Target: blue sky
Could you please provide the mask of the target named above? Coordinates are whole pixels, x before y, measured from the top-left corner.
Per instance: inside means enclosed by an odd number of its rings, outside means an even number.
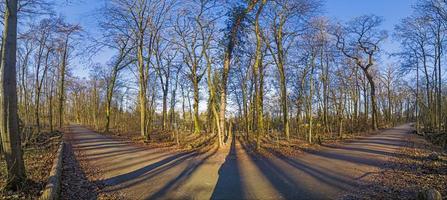
[[[76,24],[80,24],[89,35],[99,35],[98,24],[99,20],[98,11],[108,0],[56,0],[57,4],[56,9],[55,9],[58,14],[64,16],[71,23]],[[90,69],[88,65],[83,62],[80,62],[80,58],[74,61],[72,68],[75,76],[82,77],[88,77]],[[95,62],[100,63],[104,63],[108,61],[112,55],[106,52],[98,54],[95,58]]]
[[[343,21],[347,21],[357,16],[373,14],[384,18],[384,22],[382,28],[388,31],[390,37],[385,42],[383,49],[389,53],[394,52],[398,50],[399,46],[397,42],[393,41],[392,33],[396,24],[400,23],[401,19],[402,19],[412,14],[413,12],[412,6],[417,3],[417,0],[326,0],[325,8],[327,17],[336,18]]]
[[[399,20],[411,14],[412,12],[412,7],[418,0],[326,0],[325,9],[329,17],[335,17],[342,20],[348,20],[354,17],[366,14],[373,14],[384,17],[385,19],[384,27],[392,29],[394,25],[399,22]]]
[[[325,15],[333,19],[347,21],[357,16],[368,14],[372,14],[380,16],[384,18],[384,22],[382,28],[388,31],[391,36],[394,26],[403,18],[412,14],[412,7],[418,0],[326,0],[324,8],[325,12]],[[72,23],[78,23],[83,26],[85,30],[93,34],[97,34],[97,28],[98,16],[95,14],[97,10],[107,2],[107,0],[74,0],[67,2],[67,0],[57,0],[58,4],[56,11],[60,14],[65,16]],[[390,37],[385,43],[383,49],[388,52],[392,52],[397,50],[398,44]],[[88,76],[88,71],[85,66],[76,66],[74,70],[76,76]],[[106,53],[98,55],[96,61],[103,63],[111,57]]]

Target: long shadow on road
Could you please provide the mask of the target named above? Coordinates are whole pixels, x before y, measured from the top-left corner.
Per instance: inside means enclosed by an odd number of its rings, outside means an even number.
[[[250,148],[242,143],[241,151],[236,145],[237,141],[233,140],[231,146],[230,152],[227,156],[224,163],[219,170],[219,178],[212,194],[211,199],[239,199],[243,198],[252,199],[261,198],[270,199],[320,199],[335,198],[343,193],[355,191],[356,188],[365,186],[367,183],[363,178],[371,174],[376,173],[375,169],[383,168],[383,160],[376,157],[405,156],[393,152],[393,150],[369,149],[352,146],[343,146],[337,147],[327,146],[321,151],[305,149],[303,155],[295,158],[270,149],[271,156],[266,156],[259,154],[247,153],[247,158],[238,156],[238,151],[249,152]],[[270,183],[262,185],[254,180],[263,180]],[[267,189],[273,190],[270,193],[261,191]],[[247,168],[247,164],[255,166]],[[263,179],[256,178],[260,176],[265,177]],[[269,186],[273,188],[266,188]]]
[[[356,182],[343,174],[325,167],[317,163],[313,163],[312,160],[292,158],[279,153],[269,152],[274,154],[268,157],[260,155],[251,155],[250,157],[252,160],[263,173],[264,176],[270,181],[272,186],[278,191],[282,198],[289,199],[324,199],[335,192],[332,191],[347,191],[356,186]],[[328,193],[325,188],[330,188]],[[316,188],[317,184],[320,189]]]
[[[211,199],[233,199],[242,198],[244,195],[242,182],[240,174],[239,164],[236,151],[236,142],[234,138],[231,143],[230,151],[229,152],[225,159],[225,161],[219,169],[218,173],[219,177],[216,185],[212,194]]]
[[[101,141],[101,136],[90,133],[79,137],[83,143],[78,146],[80,150],[85,147],[85,159],[104,169],[105,179],[95,181],[100,185],[104,185],[102,192],[126,192],[127,198],[136,199],[189,199],[193,198],[210,199],[318,199],[336,198],[341,193],[353,190],[362,185],[363,177],[375,172],[383,166],[384,157],[397,156],[405,156],[394,152],[402,143],[399,135],[400,129],[390,134],[362,139],[338,146],[324,145],[321,150],[302,149],[304,153],[297,157],[288,156],[279,151],[268,149],[272,155],[267,156],[263,154],[250,153],[251,148],[233,138],[231,144],[230,149],[226,148],[224,152],[213,149],[202,153],[196,151],[186,152],[178,152],[149,149],[131,145],[124,145],[118,141],[105,139]]]
[[[108,186],[112,186],[124,184],[122,187],[128,187],[133,184],[137,184],[139,182],[131,180],[135,180],[140,179],[140,181],[154,176],[163,172],[163,169],[168,169],[185,160],[194,156],[194,153],[179,153],[168,157],[160,161],[151,164],[144,167],[128,173],[123,174],[103,180],[101,181]]]
[[[193,173],[197,171],[209,158],[216,154],[217,149],[204,152],[197,152],[197,151],[177,153],[173,155],[167,155],[162,159],[158,161],[152,162],[151,159],[144,161],[140,161],[142,164],[146,162],[150,164],[135,170],[122,174],[105,179],[100,181],[101,184],[105,186],[104,192],[124,191],[129,190],[139,194],[133,194],[132,198],[157,199],[169,198],[169,199],[183,197],[178,195],[194,196],[195,194],[188,191],[187,194],[178,194],[179,188],[183,187],[185,183],[189,181]],[[151,182],[156,183],[156,187],[151,188],[151,191],[142,189],[141,187]],[[124,165],[123,170],[129,170]]]
[[[151,196],[146,199],[160,199],[164,197],[171,192],[176,190],[186,182],[197,169],[201,166],[211,157],[217,153],[217,149],[211,151],[211,153],[207,153],[207,155],[203,158],[199,159],[198,161],[189,163],[187,167],[176,177],[168,181],[163,187],[153,194],[149,195]]]

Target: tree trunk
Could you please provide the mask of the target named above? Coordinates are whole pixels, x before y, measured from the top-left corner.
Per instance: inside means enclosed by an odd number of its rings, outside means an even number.
[[[65,77],[66,65],[68,53],[68,42],[69,38],[68,35],[65,39],[64,49],[63,54],[61,67],[60,72],[60,76],[59,95],[59,128],[63,128],[62,127],[64,123],[64,113],[65,93]]]
[[[229,70],[230,66],[231,59],[231,55],[233,50],[234,45],[229,45],[225,54],[224,61],[224,65],[222,75],[222,83],[221,88],[222,86],[221,93],[220,112],[219,116],[220,122],[220,131],[218,131],[218,145],[219,147],[223,145],[222,138],[222,137],[225,133],[225,126],[226,100],[227,86]]]
[[[312,61],[312,69],[310,75],[309,85],[308,110],[308,116],[309,124],[308,137],[309,143],[312,143],[312,138],[313,120],[313,116],[312,112],[313,110],[312,106],[313,102],[313,85],[314,85],[313,81],[314,61]]]
[[[170,102],[170,106],[169,125],[171,129],[173,128],[178,132],[178,124],[175,124],[175,127],[173,127],[173,125],[176,121],[176,119],[174,122],[175,117],[175,113],[176,97],[177,90],[178,86],[178,82],[179,72],[176,73],[176,74],[174,87],[171,92]]]
[[[389,124],[390,124],[394,123],[392,121],[392,102],[391,85],[391,74],[387,74],[387,81],[386,86],[388,101],[387,116],[387,120]],[[388,72],[386,73],[390,73],[392,72]]]
[[[183,124],[182,122],[183,126],[183,130],[186,130],[186,118],[185,103],[185,98],[184,87],[182,83],[181,85],[182,101],[182,112]]]
[[[255,25],[256,42],[256,46],[255,61],[253,67],[254,68],[253,73],[255,85],[255,112],[254,116],[256,116],[257,122],[256,148],[259,149],[260,147],[260,138],[263,134],[264,129],[263,120],[263,105],[261,100],[263,93],[263,83],[262,54],[262,40],[260,27],[259,22],[259,18],[262,13],[263,8],[267,0],[263,0],[258,9],[256,14]],[[255,80],[259,78],[259,80]]]
[[[111,110],[111,106],[113,95],[113,93],[116,81],[117,74],[118,72],[116,68],[114,68],[112,72],[112,74],[109,84],[108,82],[107,91],[106,106],[105,113],[106,117],[105,132],[109,132],[110,130],[110,120]]]
[[[278,69],[280,87],[279,85],[280,94],[280,98],[283,121],[283,132],[286,137],[287,142],[290,139],[289,132],[288,105],[287,91],[286,80],[285,69],[284,64],[285,60],[284,56],[285,52],[283,48],[283,27],[285,23],[284,15],[279,17],[279,22],[274,24],[273,28],[274,34],[274,42],[277,48],[276,52],[273,50],[268,41],[266,44],[268,48],[272,55],[277,55],[272,57]]]
[[[437,61],[438,67],[437,65],[438,71],[438,73],[437,73],[439,77],[438,84],[438,90],[437,101],[438,99],[437,108],[437,123],[438,127],[437,128],[438,134],[441,133],[442,125],[441,123],[442,119],[442,113],[443,115],[442,108],[442,75],[441,70],[442,48],[442,44],[443,46],[441,39],[440,27],[438,27],[437,39],[438,63]]]
[[[21,143],[17,110],[18,110],[17,106],[16,69],[17,34],[17,0],[5,0],[4,27],[1,62],[0,69],[0,116],[0,128],[1,140],[7,167],[7,183],[6,188],[14,189],[17,190],[26,177],[24,164],[22,154]]]
[[[250,129],[250,122],[249,117],[250,113],[248,104],[247,85],[245,79],[243,83],[241,83],[242,102],[242,115],[243,113],[245,131],[247,136],[248,137]]]
[[[168,91],[168,87],[165,87],[165,89],[163,89],[163,97],[162,102],[163,100],[162,105],[163,108],[162,113],[162,129],[165,130],[166,130],[167,124],[167,118],[168,120],[167,113],[167,101]],[[165,81],[168,82],[168,80]]]
[[[194,113],[193,117],[194,123],[194,133],[198,134],[199,132],[200,134],[200,127],[199,110],[199,89],[198,80],[196,79],[195,78],[193,82],[194,96],[194,101],[193,105]]]
[[[50,83],[49,93],[47,97],[48,99],[48,114],[49,122],[50,132],[53,132],[53,101],[53,78]]]
[[[369,103],[368,88],[368,84],[369,84],[366,79],[366,77],[364,74],[362,78],[363,79],[362,84],[363,84],[362,93],[363,91],[364,114],[364,118],[365,124],[369,124]],[[365,127],[361,126],[363,127],[361,128],[365,128]]]
[[[147,98],[146,94],[147,86],[147,79],[145,71],[144,61],[143,54],[143,40],[141,35],[140,38],[138,42],[137,57],[138,62],[139,78],[139,93],[140,115],[140,133],[142,137],[146,140],[150,139],[149,135],[147,131],[147,118],[146,120],[147,114],[146,115],[147,107]]]
[[[219,114],[216,108],[217,104],[216,99],[216,88],[213,83],[212,76],[211,77],[212,68],[211,64],[212,64],[211,60],[206,50],[204,50],[204,56],[207,62],[207,82],[209,90],[209,105],[207,105],[211,108],[209,109],[212,113],[212,117],[211,117],[214,122],[210,122],[217,128],[219,144],[220,146],[221,142],[220,133],[221,133],[220,129],[220,125]],[[212,128],[212,132],[214,132],[214,128]]]
[[[419,121],[419,62],[417,58],[416,60],[416,93],[415,106],[416,124],[416,133],[419,133],[420,122]]]
[[[432,119],[432,104],[430,90],[430,76],[428,73],[427,58],[426,58],[427,56],[424,49],[422,48],[423,65],[424,69],[425,77],[425,83],[427,100],[428,116],[429,116],[427,120],[428,120],[428,122],[426,126],[423,127],[425,128],[431,128],[433,120]]]
[[[365,74],[367,78],[370,85],[371,106],[372,114],[372,128],[375,132],[376,131],[378,130],[377,115],[377,106],[375,88],[375,83],[371,74],[370,75],[368,71],[365,71]]]
[[[264,67],[262,63],[262,56],[259,65],[259,77],[258,94],[257,99],[258,97],[257,103],[258,105],[256,106],[257,110],[257,117],[258,129],[260,136],[264,135],[265,134],[264,117],[263,109],[264,91]]]
[[[191,101],[190,94],[190,89],[188,89],[187,92],[188,107],[189,111],[189,119],[191,123],[190,125],[189,123],[189,128],[191,132],[193,132],[194,126],[193,114]]]

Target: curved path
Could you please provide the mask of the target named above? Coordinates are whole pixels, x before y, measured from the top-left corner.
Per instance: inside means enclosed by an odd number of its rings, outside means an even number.
[[[100,183],[104,186],[102,192],[122,195],[125,199],[335,199],[347,192],[354,192],[369,175],[379,172],[384,161],[393,156],[402,156],[396,152],[405,145],[406,137],[411,129],[410,125],[403,125],[398,127],[386,130],[378,135],[360,138],[348,143],[336,145],[325,145],[318,151],[307,150],[296,159],[278,155],[267,157],[256,156],[247,152],[238,142],[233,142],[230,147],[210,150],[202,153],[196,152],[175,152],[164,149],[150,149],[98,134],[80,126],[71,126],[70,141],[74,149],[83,155],[77,158],[92,168],[101,169],[100,176],[92,181]]]

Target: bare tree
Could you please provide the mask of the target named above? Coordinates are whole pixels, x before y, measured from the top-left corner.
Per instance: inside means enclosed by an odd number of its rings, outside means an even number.
[[[106,106],[105,117],[106,115],[105,131],[109,133],[110,125],[110,119],[112,102],[116,86],[117,79],[119,75],[119,72],[134,61],[128,58],[128,57],[132,49],[129,43],[130,43],[129,39],[120,37],[121,38],[116,38],[116,48],[118,49],[119,53],[112,63],[111,73],[107,76],[106,81],[106,92],[107,90],[106,99]]]
[[[298,32],[304,30],[306,26],[305,25],[306,19],[310,18],[319,7],[320,3],[317,1],[299,1],[278,0],[274,1],[271,26],[271,39],[267,36],[264,37],[267,46],[274,62],[277,67],[279,76],[280,89],[283,124],[283,132],[287,140],[290,140],[289,109],[287,86],[287,65],[289,49],[291,48],[295,41]],[[288,25],[292,23],[300,25],[304,27],[290,26]]]
[[[78,25],[74,25],[64,22],[63,19],[60,19],[57,25],[57,31],[60,35],[58,43],[58,52],[60,53],[61,59],[59,71],[59,85],[58,89],[59,95],[59,104],[58,109],[59,125],[61,129],[64,124],[64,115],[65,93],[65,80],[69,58],[71,47],[70,41],[74,35],[82,31],[82,28]]]
[[[140,116],[140,130],[141,136],[148,140],[150,139],[149,130],[151,120],[148,120],[148,96],[149,68],[153,63],[152,57],[153,59],[155,41],[159,37],[167,19],[169,13],[175,4],[173,1],[165,0],[160,1],[146,0],[137,1],[127,0],[113,0],[110,4],[106,6],[105,12],[110,18],[112,28],[118,31],[123,30],[129,30],[131,39],[136,49],[136,53],[135,57],[137,62],[139,89],[139,96],[138,100]]]
[[[164,39],[159,36],[155,41],[155,69],[157,74],[160,81],[162,92],[162,129],[165,130],[167,126],[167,122],[168,118],[167,114],[167,108],[168,104],[167,101],[169,90],[173,65],[173,62],[177,55],[178,50],[172,49],[172,43],[165,39]]]
[[[43,83],[46,78],[49,68],[49,60],[54,50],[51,36],[54,32],[53,27],[55,26],[55,22],[49,19],[44,19],[36,26],[29,32],[33,32],[31,36],[37,43],[38,48],[35,57],[36,62],[35,73],[35,107],[34,111],[35,115],[35,120],[38,134],[40,131],[41,126],[40,123],[40,108],[41,92]],[[41,69],[43,64],[43,70]]]
[[[376,93],[376,84],[372,67],[373,68],[377,54],[380,50],[380,45],[387,37],[387,32],[378,29],[382,22],[382,18],[372,15],[368,16],[364,16],[358,17],[349,22],[346,27],[338,29],[335,33],[337,40],[337,46],[345,56],[353,60],[356,64],[364,73],[370,85],[370,91],[372,111],[372,130],[378,130],[378,122],[377,124],[378,117]]]

